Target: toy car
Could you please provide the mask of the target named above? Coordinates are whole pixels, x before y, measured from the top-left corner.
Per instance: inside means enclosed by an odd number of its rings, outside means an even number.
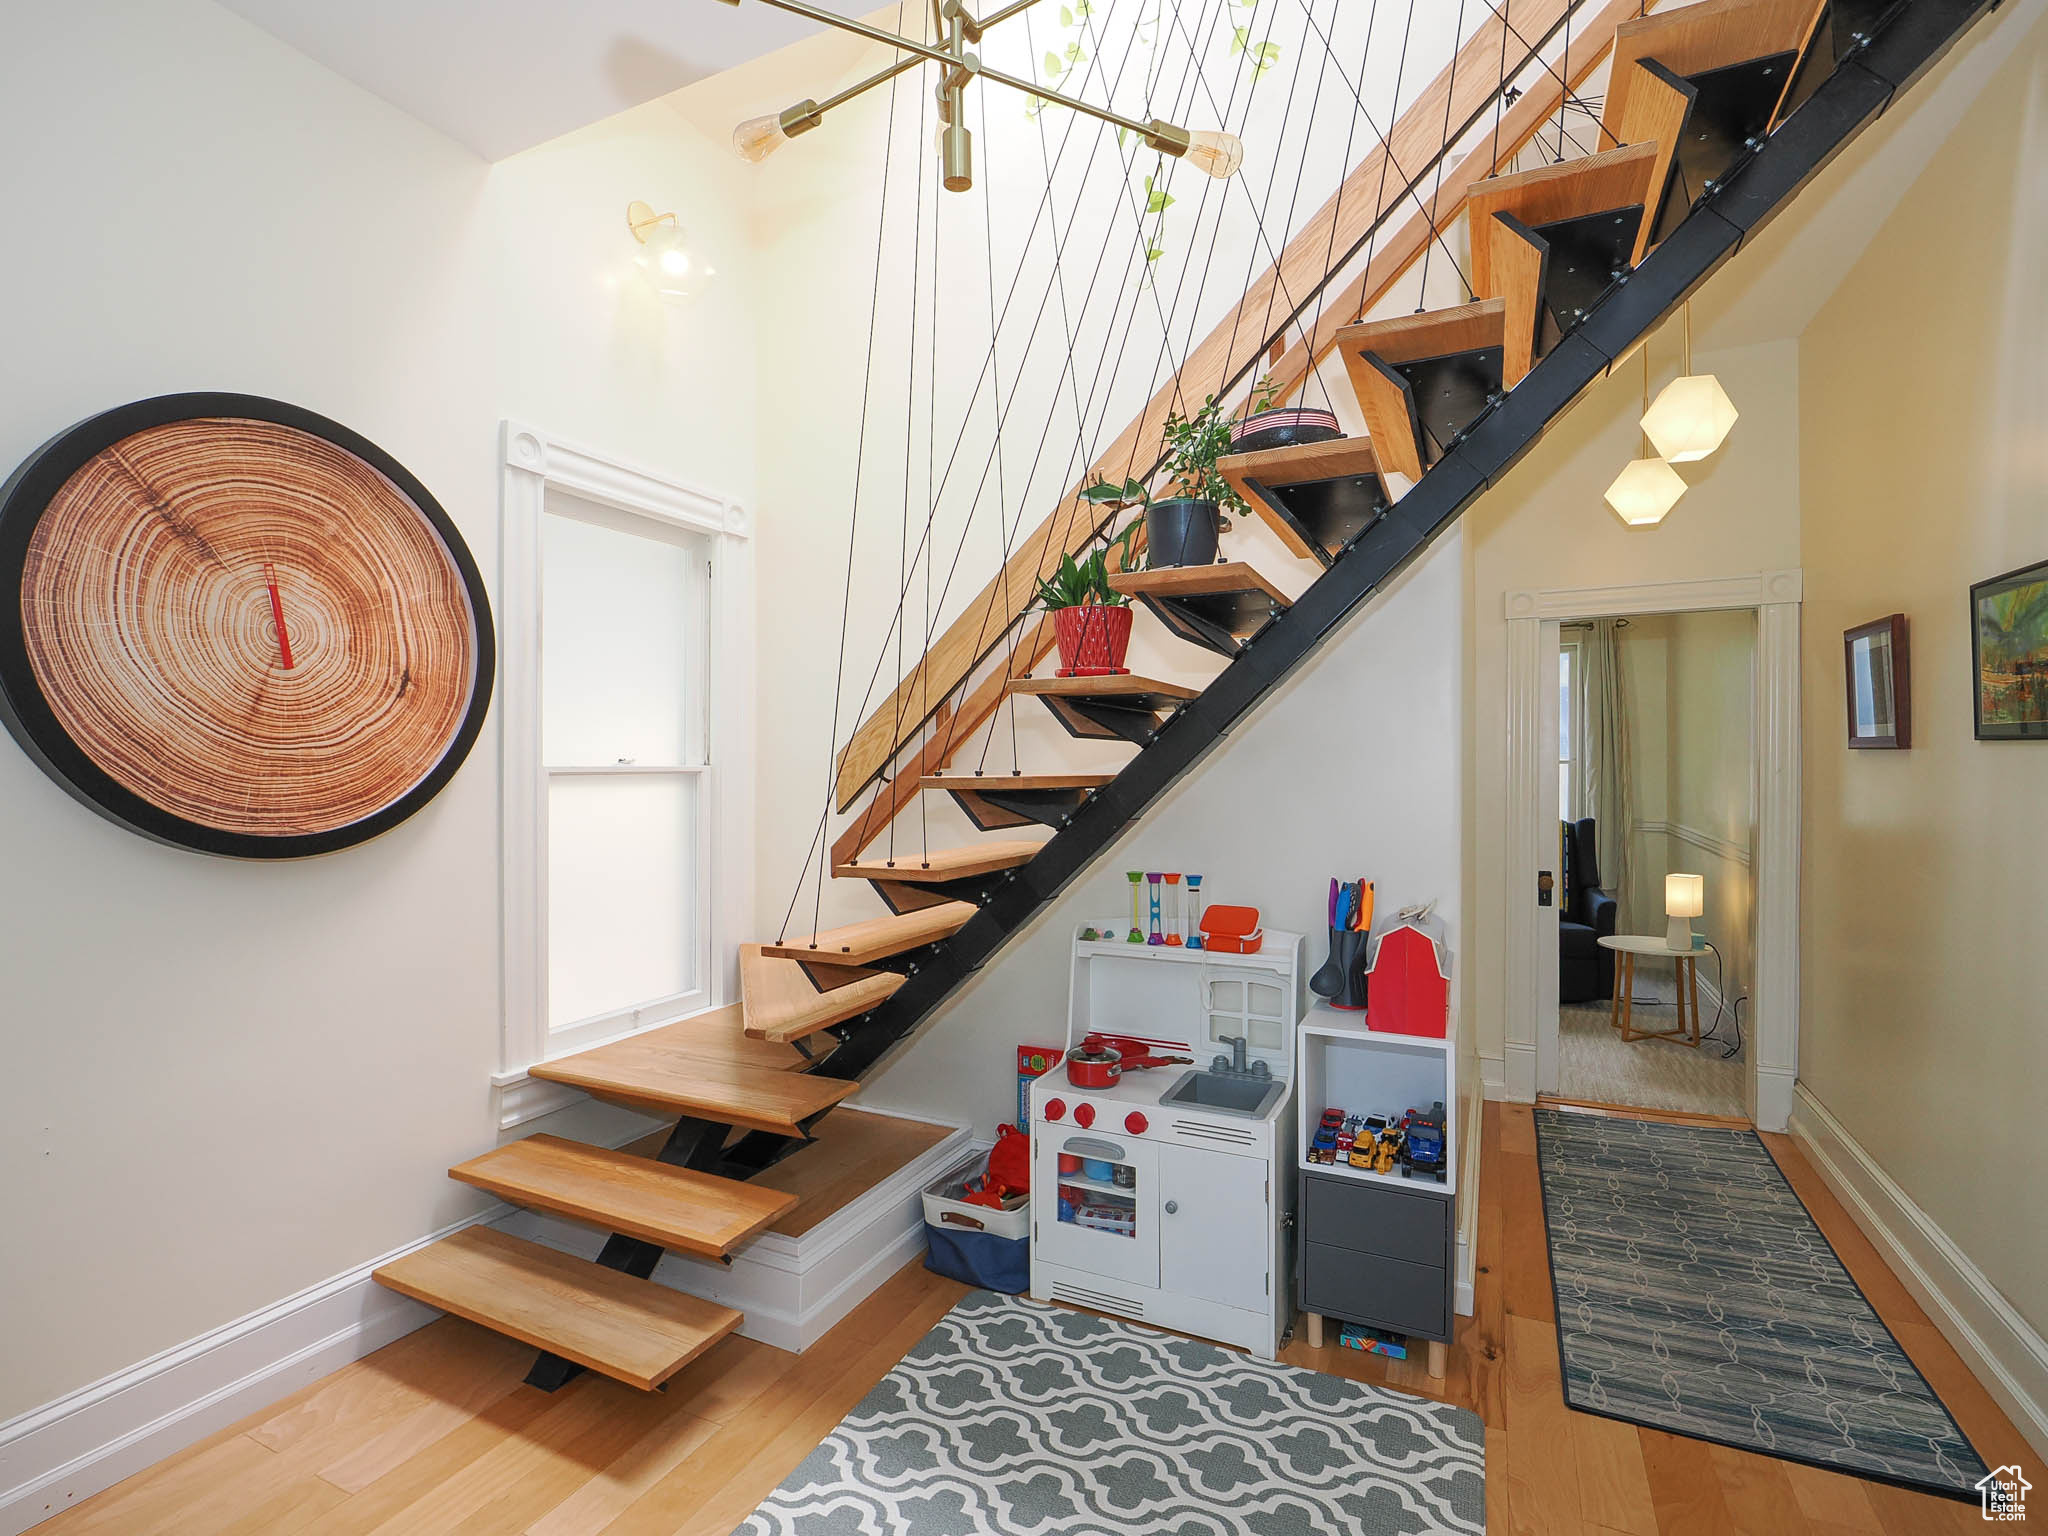
[[[1378,1152],[1373,1171],[1383,1174],[1391,1174],[1396,1161],[1400,1158],[1404,1141],[1404,1134],[1398,1126],[1389,1126],[1378,1138]]]
[[[1310,1161],[1322,1163],[1333,1163],[1335,1159],[1337,1134],[1344,1122],[1343,1110],[1332,1108],[1324,1111],[1310,1147]]]
[[[1404,1177],[1410,1177],[1417,1171],[1434,1176],[1440,1183],[1445,1177],[1444,1105],[1438,1101],[1428,1114],[1412,1108],[1403,1119],[1404,1147],[1402,1160]]]
[[[1372,1169],[1378,1150],[1378,1143],[1373,1131],[1360,1129],[1348,1154],[1348,1161],[1351,1167],[1366,1170]]]

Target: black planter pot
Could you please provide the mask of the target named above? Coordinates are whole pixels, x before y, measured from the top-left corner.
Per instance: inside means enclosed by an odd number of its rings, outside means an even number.
[[[1220,509],[1215,501],[1187,498],[1173,498],[1151,502],[1145,513],[1148,559],[1152,567],[1179,567],[1210,564],[1218,557]]]

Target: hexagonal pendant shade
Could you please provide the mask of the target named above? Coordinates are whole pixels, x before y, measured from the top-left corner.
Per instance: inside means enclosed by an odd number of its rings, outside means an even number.
[[[1684,482],[1663,458],[1643,458],[1630,462],[1606,491],[1605,499],[1618,516],[1632,526],[1648,526],[1660,523],[1688,488]]]
[[[1641,428],[1664,460],[1671,463],[1699,461],[1721,447],[1739,414],[1714,374],[1678,377],[1663,389],[1641,419]]]

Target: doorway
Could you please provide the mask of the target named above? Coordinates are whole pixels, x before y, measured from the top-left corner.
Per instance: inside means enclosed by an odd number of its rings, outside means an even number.
[[[1697,1106],[1674,1102],[1649,1106],[1712,1114],[1730,1111],[1768,1130],[1782,1129],[1789,1114],[1797,1057],[1798,612],[1801,574],[1795,570],[1722,580],[1508,594],[1509,696],[1506,1097],[1527,1102],[1542,1094],[1626,1104],[1661,1082],[1669,1099],[1698,1093]],[[1668,926],[1663,876],[1697,874],[1706,893],[1692,927],[1713,945],[1690,959],[1699,983],[1701,1047],[1618,1038],[1613,995],[1592,996],[1564,924],[1586,917],[1585,890],[1605,890],[1613,899],[1610,934],[1665,938]],[[1573,716],[1573,695],[1589,702],[1596,687],[1624,686],[1634,663],[1638,704],[1661,678],[1656,751],[1664,774],[1635,765],[1649,812],[1620,804],[1617,786],[1594,787],[1616,758],[1587,740],[1599,716],[1587,703]],[[1686,750],[1717,752],[1720,777],[1736,762],[1734,800],[1712,816],[1692,810],[1700,776],[1687,766],[1676,816],[1667,719],[1673,665],[1680,666]],[[1670,1032],[1677,1026],[1676,957],[1661,945],[1636,959],[1630,1032]],[[1717,742],[1707,703],[1693,701],[1709,639],[1735,645],[1743,697],[1729,700],[1726,681],[1704,692],[1721,735],[1740,732],[1740,743]],[[1593,818],[1594,839],[1573,874],[1566,827]],[[1615,1052],[1668,1052],[1705,1070],[1661,1070],[1664,1058]],[[1621,826],[1599,836],[1601,797]],[[1590,1005],[1594,1012],[1564,1022],[1561,1012]],[[1578,948],[1614,953],[1580,933]],[[1673,663],[1673,639],[1689,653]],[[1603,1074],[1591,1047],[1615,1070]]]
[[[1585,1104],[1746,1119],[1748,1102],[1743,1016],[1753,964],[1754,688],[1757,619],[1754,609],[1723,609],[1569,621],[1558,624],[1556,793],[1559,851],[1556,867],[1559,961],[1557,1008],[1559,1098]]]

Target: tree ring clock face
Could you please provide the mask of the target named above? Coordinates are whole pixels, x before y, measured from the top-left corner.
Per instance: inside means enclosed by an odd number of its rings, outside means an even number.
[[[215,854],[274,859],[327,852],[375,837],[419,809],[443,787],[475,742],[488,704],[496,656],[488,604],[474,560],[441,507],[397,461],[339,424],[284,403],[240,395],[188,394],[143,401],[96,416],[45,444],[0,490],[0,714],[33,759],[76,796],[118,823],[159,840]]]

